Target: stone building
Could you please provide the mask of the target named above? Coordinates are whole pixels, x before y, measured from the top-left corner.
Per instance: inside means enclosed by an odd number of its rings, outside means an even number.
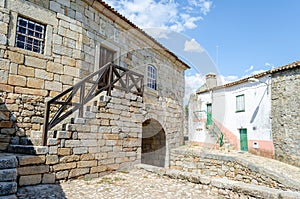
[[[271,97],[271,115],[273,139],[275,151],[275,158],[278,160],[300,167],[300,97],[299,93],[300,89],[300,61],[272,70]]]
[[[300,161],[299,152],[299,146],[300,142],[299,137],[300,132],[299,113],[299,74],[299,61],[291,64],[274,69],[249,77],[223,85],[217,85],[217,79],[216,75],[210,74],[206,76],[207,80],[206,84],[199,88],[196,95],[190,98],[189,107],[190,112],[189,117],[189,139],[200,144],[213,146],[218,142],[219,146],[226,142],[233,148],[237,150],[246,151],[263,156],[277,159],[284,162],[298,166]]]
[[[0,0],[0,148],[1,152],[36,154],[29,161],[25,160],[27,156],[18,155],[18,185],[49,183],[78,176],[96,176],[101,172],[130,167],[139,162],[160,166],[169,166],[169,149],[183,144],[183,116],[184,72],[189,67],[175,55],[104,2],[100,0]]]

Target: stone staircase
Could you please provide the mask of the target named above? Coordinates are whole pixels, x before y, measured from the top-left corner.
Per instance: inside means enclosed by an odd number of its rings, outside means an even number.
[[[207,126],[207,131],[208,129],[209,134],[212,138],[216,140],[216,148],[222,151],[226,151],[227,152],[235,150],[234,146],[232,145],[231,144],[227,138],[226,138],[224,134],[223,135],[222,143],[223,142],[222,146],[220,146],[220,139],[219,141],[220,136],[218,132],[215,131],[217,131],[221,132],[221,130],[217,127],[215,123],[211,124],[213,125]]]
[[[0,199],[16,199],[17,185],[17,168],[16,170],[17,165],[17,161],[16,156],[10,154],[2,153],[0,155]]]
[[[83,118],[79,118],[77,112],[74,113],[52,129],[47,134],[47,141],[46,146],[43,146],[42,134],[43,134],[42,130],[38,131],[31,131],[29,137],[12,137],[11,141],[7,151],[10,153],[26,154],[35,155],[44,155],[48,154],[49,150],[49,146],[53,146],[59,144],[61,139],[70,139],[72,135],[71,135],[70,131],[74,131],[74,130],[82,128],[83,124],[85,124],[88,119],[96,118],[96,113],[103,104],[103,102],[94,101],[93,103],[89,103],[90,105],[85,106]]]

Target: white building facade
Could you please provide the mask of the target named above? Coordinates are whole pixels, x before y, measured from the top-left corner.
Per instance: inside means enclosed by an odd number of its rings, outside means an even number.
[[[274,158],[274,148],[272,139],[271,120],[271,94],[270,90],[271,78],[267,73],[261,73],[250,78],[246,78],[238,81],[220,86],[211,86],[211,79],[217,81],[216,76],[210,74],[206,76],[208,82],[197,91],[197,95],[190,101],[190,129],[189,134],[190,141],[197,142],[200,144],[220,144],[220,133],[236,150],[247,151],[259,155]],[[217,138],[211,139],[212,135],[210,131],[217,128],[219,132],[215,132]]]

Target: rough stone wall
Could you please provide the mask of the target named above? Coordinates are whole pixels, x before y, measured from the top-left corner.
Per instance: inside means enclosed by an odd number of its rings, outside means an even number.
[[[244,162],[242,161],[238,161],[238,157],[222,155],[223,154],[212,154],[205,152],[197,150],[193,150],[177,148],[171,151],[170,169],[174,169],[182,171],[194,173],[203,175],[208,176],[211,178],[226,178],[232,180],[239,181],[250,184],[266,186],[272,188],[287,190],[289,189],[299,191],[300,185],[298,181],[294,183],[293,182],[289,182],[284,178],[280,179],[280,176],[272,175],[274,174],[269,175],[264,173],[263,169],[259,168],[253,164]]]
[[[103,5],[97,1],[87,1],[81,0],[71,1],[67,0],[41,1],[32,0],[28,1],[20,0],[13,1],[3,0],[0,3],[0,19],[1,23],[0,36],[0,78],[1,106],[8,108],[5,112],[10,114],[3,117],[1,133],[1,149],[6,149],[9,137],[23,137],[31,135],[31,131],[40,130],[44,113],[44,102],[71,86],[99,68],[99,47],[103,46],[115,51],[115,63],[138,72],[146,76],[148,64],[154,65],[158,72],[158,89],[155,91],[145,88],[144,104],[145,102],[144,120],[151,118],[157,119],[162,125],[166,133],[168,147],[174,147],[182,144],[182,103],[184,92],[184,66],[166,52],[158,48],[156,44],[145,37],[138,31],[129,27],[123,20],[115,20],[116,16],[107,11],[103,12]],[[45,49],[43,54],[36,53],[14,47],[16,24],[18,14],[46,25]],[[2,128],[15,129],[8,132]]]
[[[272,83],[271,87],[272,107],[271,113],[272,119],[272,129],[273,139],[275,150],[275,158],[278,160],[300,167],[300,124],[300,97],[299,93],[300,89],[300,66],[292,69],[282,71],[272,74]]]
[[[142,113],[143,107],[142,98],[122,92],[113,91],[111,97],[107,97],[99,104],[88,108],[89,110],[84,112],[84,118],[77,118],[72,122],[66,125],[66,131],[50,131],[47,143],[48,147],[46,150],[35,156],[21,155],[17,156],[19,164],[18,171],[18,184],[21,186],[44,183],[54,183],[60,180],[64,180],[81,176],[88,178],[98,177],[100,173],[122,169],[126,169],[131,167],[135,164],[141,162],[141,140],[142,124],[143,118]]]

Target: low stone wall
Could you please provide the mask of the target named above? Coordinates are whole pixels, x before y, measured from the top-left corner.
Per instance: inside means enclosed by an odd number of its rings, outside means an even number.
[[[296,198],[300,198],[300,193],[291,191],[285,191],[258,185],[254,185],[241,182],[237,181],[229,180],[225,178],[216,178],[214,179],[209,176],[206,176],[198,174],[187,172],[169,169],[164,169],[157,167],[152,166],[148,165],[140,164],[135,166],[140,169],[142,169],[172,178],[177,179],[181,179],[185,180],[202,185],[200,189],[206,190],[214,199],[214,196],[221,198],[225,198],[238,199],[243,198],[247,199],[254,198],[274,198],[287,199]]]
[[[170,164],[170,168],[172,169],[199,174],[211,177],[212,178],[225,178],[232,180],[240,181],[248,184],[265,186],[282,190],[291,190],[300,191],[300,182],[289,179],[282,174],[273,172],[263,168],[258,167],[255,163],[250,162],[233,155],[219,154],[202,151],[198,149],[190,149],[186,147],[181,147],[175,149],[171,151]]]

